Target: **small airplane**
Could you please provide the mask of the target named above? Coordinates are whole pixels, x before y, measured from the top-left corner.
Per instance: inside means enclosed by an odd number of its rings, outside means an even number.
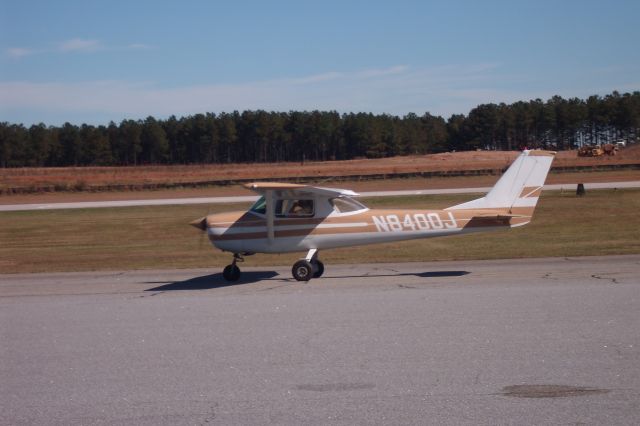
[[[192,221],[192,225],[206,232],[211,243],[223,251],[234,253],[232,263],[224,267],[223,276],[227,281],[237,281],[242,273],[236,263],[244,261],[244,256],[260,253],[281,253],[307,251],[307,255],[293,264],[292,275],[297,281],[308,281],[323,275],[324,265],[318,258],[319,251],[333,248],[471,233],[519,227],[530,222],[551,164],[556,153],[552,151],[525,150],[516,159],[487,194],[483,197],[441,210],[401,209],[370,209],[355,199],[358,194],[350,190],[320,187],[298,184],[261,182],[246,184],[245,187],[262,195],[248,211],[214,214]]]

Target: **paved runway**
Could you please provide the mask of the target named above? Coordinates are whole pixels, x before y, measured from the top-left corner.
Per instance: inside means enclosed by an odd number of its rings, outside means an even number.
[[[227,287],[216,270],[191,270],[0,275],[0,425],[144,424],[208,424],[450,424],[571,424],[636,425],[640,423],[640,256],[360,265],[327,265],[326,277],[303,284],[291,280],[289,268],[245,268],[244,281]]]
[[[255,202],[259,196],[244,196],[203,197],[159,199],[124,200],[112,201],[96,201],[78,202],[44,203],[12,204],[0,205],[0,212],[9,211],[49,210],[66,209],[147,206],[208,204],[221,204],[247,202]],[[487,193],[492,187],[474,187],[472,188],[432,189],[414,190],[378,191],[359,193],[364,197],[423,195],[463,194],[480,193]],[[625,182],[614,182],[588,183],[584,184],[587,190],[596,189],[617,189],[640,188],[640,181],[627,181]],[[563,190],[576,191],[577,182],[572,184],[552,184],[543,186],[545,190]]]

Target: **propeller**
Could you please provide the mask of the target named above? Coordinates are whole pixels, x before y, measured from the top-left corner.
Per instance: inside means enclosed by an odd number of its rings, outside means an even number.
[[[195,227],[201,230],[202,231],[206,231],[207,229],[207,221],[206,216],[203,217],[195,220],[189,223],[190,225]]]
[[[207,218],[210,212],[210,209],[208,209],[207,214],[204,216],[189,223],[190,225],[203,231],[200,236],[199,240],[198,249],[202,249],[203,242],[205,237],[207,234]]]

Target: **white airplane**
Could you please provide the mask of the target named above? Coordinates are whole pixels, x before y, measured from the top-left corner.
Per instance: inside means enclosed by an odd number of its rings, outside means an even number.
[[[370,209],[353,198],[359,195],[350,190],[327,188],[285,183],[252,183],[244,186],[262,195],[248,211],[214,214],[196,220],[190,224],[207,232],[210,242],[219,249],[233,253],[233,262],[224,268],[223,275],[227,281],[238,281],[241,273],[236,263],[244,260],[243,256],[259,253],[280,253],[307,251],[307,255],[293,264],[292,273],[296,280],[305,281],[322,276],[325,267],[318,257],[318,251],[334,248],[496,230],[522,226],[530,222],[555,153],[550,151],[525,150],[517,158],[488,193],[483,197],[441,210],[407,209]]]

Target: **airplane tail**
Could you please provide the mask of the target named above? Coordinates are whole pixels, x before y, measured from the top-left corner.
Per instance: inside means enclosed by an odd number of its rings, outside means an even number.
[[[485,210],[506,217],[531,217],[536,205],[550,167],[556,153],[552,151],[534,150],[526,150],[521,153],[489,192],[484,197],[450,207],[445,210]]]

